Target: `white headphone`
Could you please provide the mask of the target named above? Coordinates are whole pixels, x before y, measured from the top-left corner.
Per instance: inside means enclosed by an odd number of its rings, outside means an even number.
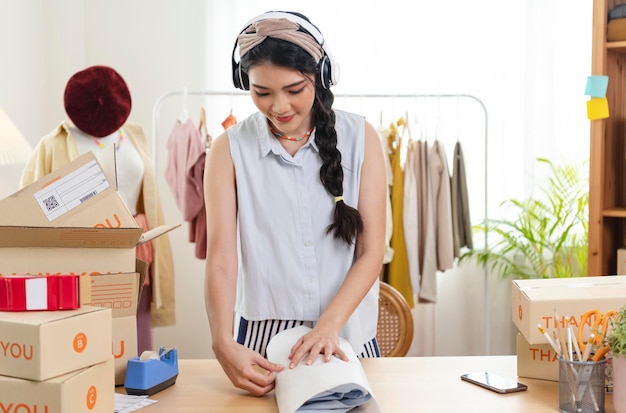
[[[303,30],[314,38],[321,47],[323,51],[323,55],[318,64],[318,71],[322,86],[327,89],[331,86],[337,84],[339,79],[339,65],[334,61],[333,56],[320,31],[309,21],[292,12],[270,11],[256,17],[247,22],[239,34],[243,33],[249,26],[256,22],[268,19],[277,19],[284,18],[299,25]],[[236,40],[233,48],[232,59],[232,74],[234,86],[240,89],[249,90],[249,80],[246,73],[241,70],[240,62],[235,60],[235,52],[238,46],[238,41]]]

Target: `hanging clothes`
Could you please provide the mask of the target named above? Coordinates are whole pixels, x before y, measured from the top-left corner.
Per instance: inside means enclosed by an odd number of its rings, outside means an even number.
[[[428,142],[424,140],[418,140],[415,145],[415,168],[417,191],[417,198],[418,236],[418,258],[420,273],[420,285],[421,283],[421,276],[424,266],[424,256],[426,241],[426,225],[428,213],[428,175],[427,171],[428,151]]]
[[[454,244],[454,257],[458,259],[462,246],[473,250],[473,244],[467,184],[466,179],[465,165],[462,152],[461,143],[457,141],[454,148],[453,161],[453,170],[451,178],[451,191],[452,211]]]
[[[445,151],[439,141],[435,141],[428,154],[428,195],[428,201],[424,253],[424,259],[419,296],[419,301],[436,302],[437,294],[436,272],[452,268],[454,263],[450,182],[450,178]]]
[[[383,260],[383,264],[389,264],[393,258],[394,251],[391,245],[391,239],[393,231],[392,206],[391,207],[390,189],[393,184],[393,173],[390,161],[390,150],[387,141],[390,131],[389,129],[379,126],[377,130],[381,143],[386,170],[387,185],[386,188],[386,223],[385,244],[385,248]]]
[[[393,183],[391,191],[391,198],[393,229],[393,233],[391,239],[391,246],[394,251],[394,256],[388,266],[387,278],[387,282],[397,289],[404,297],[412,309],[414,307],[414,303],[409,274],[408,261],[403,225],[403,194],[404,190],[403,179],[403,174],[401,160],[401,153],[402,139],[397,132],[396,126],[392,124],[388,138],[388,142],[390,154],[390,163],[393,173]]]
[[[205,146],[199,132],[191,118],[184,122],[176,121],[167,142],[168,157],[165,172],[165,177],[185,221],[189,223],[189,242],[195,242],[195,256],[202,259],[206,259],[206,217],[203,187],[203,177],[206,154]]]
[[[417,180],[415,154],[415,150],[416,142],[409,141],[404,166],[404,185],[403,222],[405,237],[405,241],[407,252],[408,265],[410,282],[413,295],[419,294],[420,278],[419,251],[419,233],[418,216],[419,212],[417,188]]]
[[[404,216],[405,238],[409,263],[409,272],[414,296],[420,297],[421,273],[423,258],[427,204],[426,200],[427,176],[426,162],[427,158],[427,141],[418,140],[409,142],[404,167]],[[411,356],[435,356],[435,339],[436,335],[435,322],[435,303],[421,300],[415,303],[412,313],[415,326],[419,326],[420,334],[415,334],[411,347]]]
[[[409,272],[414,295],[418,295],[421,287],[424,256],[428,205],[427,198],[428,179],[427,166],[427,150],[428,146],[426,141],[417,140],[409,142],[404,168],[405,181],[404,186],[404,209],[403,213],[404,219],[405,241],[407,245],[407,251],[409,262]]]

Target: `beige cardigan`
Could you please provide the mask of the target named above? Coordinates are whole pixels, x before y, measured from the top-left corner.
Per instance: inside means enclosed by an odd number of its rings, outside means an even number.
[[[71,133],[70,122],[62,122],[53,131],[42,138],[35,147],[31,156],[22,173],[20,184],[20,188],[24,187],[50,173],[54,170],[69,163],[80,155],[75,138]],[[172,253],[168,235],[164,234],[152,240],[154,254],[152,263],[150,267],[150,274],[153,291],[151,317],[153,326],[175,325],[174,269]],[[144,163],[144,171],[142,191],[137,208],[138,213],[144,213],[150,229],[165,223],[157,189],[155,174],[147,141],[141,125],[127,122],[123,127],[125,133],[136,147]]]

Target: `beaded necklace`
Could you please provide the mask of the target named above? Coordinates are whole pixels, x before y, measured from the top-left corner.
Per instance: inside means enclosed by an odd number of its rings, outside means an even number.
[[[118,143],[115,148],[117,152],[120,148],[124,140],[124,136],[121,128],[118,131],[119,138]],[[101,149],[104,149],[108,146],[98,138],[91,136],[93,142],[97,144]]]
[[[309,137],[312,133],[314,129],[314,127],[310,128],[306,133],[301,136],[295,137],[288,136],[281,133],[275,130],[273,126],[270,125],[270,130],[273,135],[278,138],[286,140],[295,141],[301,141]]]

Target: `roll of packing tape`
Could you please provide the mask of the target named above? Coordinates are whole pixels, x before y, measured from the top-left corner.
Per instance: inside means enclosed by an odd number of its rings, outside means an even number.
[[[0,276],[0,311],[13,311],[64,310],[80,308],[79,281],[79,275],[53,275],[49,276]]]
[[[155,360],[159,360],[160,358],[158,353],[154,351],[143,351],[140,356],[140,360],[149,360],[153,359]]]

